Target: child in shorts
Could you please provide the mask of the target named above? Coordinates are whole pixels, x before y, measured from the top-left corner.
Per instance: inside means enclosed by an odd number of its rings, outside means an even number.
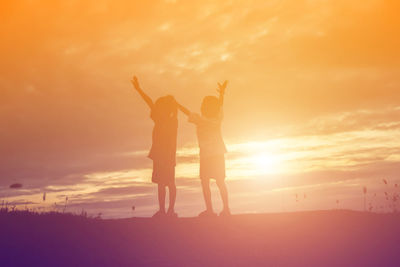
[[[140,87],[137,77],[135,75],[131,81],[134,87],[151,109],[151,118],[154,122],[154,126],[152,134],[152,146],[148,155],[149,158],[153,160],[152,182],[158,184],[158,194],[159,210],[152,217],[161,217],[165,216],[174,217],[178,217],[174,209],[176,197],[175,172],[176,160],[177,126],[178,128],[177,111],[177,103],[174,98],[175,97],[169,95],[158,98],[154,104],[152,100],[148,95],[146,95]],[[167,213],[165,209],[166,187],[168,187],[169,195],[169,207]]]
[[[210,179],[215,179],[223,202],[223,209],[219,216],[225,216],[230,215],[230,213],[227,188],[225,182],[225,154],[227,151],[221,134],[222,112],[225,91],[227,84],[227,80],[222,84],[218,83],[219,98],[212,96],[208,96],[204,97],[201,107],[201,114],[193,113],[178,103],[178,107],[182,112],[188,116],[189,122],[196,124],[198,142],[200,150],[200,176],[202,187],[204,200],[206,205],[206,210],[200,213],[199,216],[215,216],[211,202]]]

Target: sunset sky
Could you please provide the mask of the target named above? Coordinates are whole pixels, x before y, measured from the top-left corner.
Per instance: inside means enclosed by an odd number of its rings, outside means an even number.
[[[151,181],[151,160],[146,157],[151,144],[152,123],[149,110],[130,84],[131,75],[137,75],[143,88],[153,99],[171,93],[177,100],[197,113],[203,96],[216,94],[217,82],[229,80],[224,109],[223,136],[228,149],[227,160],[227,181],[233,213],[290,211],[334,208],[363,209],[363,185],[368,188],[368,200],[380,211],[385,210],[384,191],[394,190],[394,183],[400,183],[400,19],[400,3],[396,0],[370,0],[358,1],[342,0],[194,1],[167,0],[163,1],[122,1],[100,0],[39,1],[22,0],[3,2],[0,11],[0,199],[22,208],[63,206],[68,195],[68,212],[85,210],[90,214],[103,213],[103,218],[149,216],[157,210],[156,187]],[[181,114],[179,120],[176,180],[178,188],[176,209],[180,216],[195,216],[204,209],[198,173],[198,152],[195,129]],[[217,211],[221,206],[214,184],[213,198]],[[23,183],[22,189],[9,189],[12,183]],[[388,179],[389,185],[382,184],[382,179]],[[41,200],[45,191],[47,196],[46,201]]]

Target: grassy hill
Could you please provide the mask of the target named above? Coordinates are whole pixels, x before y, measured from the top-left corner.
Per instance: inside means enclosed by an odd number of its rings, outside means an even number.
[[[379,214],[345,211],[315,211],[307,212],[272,214],[249,214],[235,215],[229,218],[202,219],[198,218],[182,218],[174,220],[159,220],[144,218],[109,220],[90,219],[80,216],[56,214],[38,215],[26,213],[0,213],[1,239],[0,245],[1,257],[1,266],[400,266],[400,214]]]

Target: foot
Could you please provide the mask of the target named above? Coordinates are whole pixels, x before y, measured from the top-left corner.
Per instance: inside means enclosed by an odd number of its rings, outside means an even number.
[[[199,214],[199,217],[215,217],[216,215],[217,214],[210,210],[206,210],[202,212]]]
[[[152,217],[153,218],[161,218],[166,216],[166,215],[165,211],[162,211],[160,210],[156,212]]]
[[[166,215],[168,216],[166,217],[173,218],[177,218],[178,216],[178,214],[174,211],[173,210],[169,210]]]
[[[224,209],[219,215],[219,216],[224,217],[230,216],[231,214],[229,209]]]

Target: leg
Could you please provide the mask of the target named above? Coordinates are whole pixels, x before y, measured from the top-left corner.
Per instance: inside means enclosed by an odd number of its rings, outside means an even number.
[[[161,184],[158,184],[158,195],[159,207],[159,211],[165,213],[165,202],[166,190],[165,185]]]
[[[207,211],[209,211],[213,212],[212,204],[211,199],[211,193],[209,183],[209,179],[203,178],[201,180],[203,195],[205,202]]]
[[[226,185],[224,180],[222,179],[218,179],[216,182],[219,189],[220,194],[223,202],[223,210],[225,211],[229,211],[228,194]]]
[[[172,213],[174,212],[174,208],[176,199],[176,187],[175,182],[173,182],[168,185],[169,193],[169,204],[168,213]]]

